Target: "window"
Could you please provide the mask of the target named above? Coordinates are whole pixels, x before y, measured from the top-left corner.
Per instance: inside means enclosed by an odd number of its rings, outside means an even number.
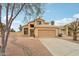
[[[28,34],[28,28],[24,28],[24,34]]]
[[[40,25],[42,24],[41,21],[38,21],[37,24]]]
[[[34,24],[30,24],[30,27],[34,27]]]

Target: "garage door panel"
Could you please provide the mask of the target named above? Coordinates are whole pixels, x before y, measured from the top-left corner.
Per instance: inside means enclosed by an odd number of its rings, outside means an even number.
[[[56,35],[56,31],[54,30],[39,30],[38,32],[38,36],[41,37],[55,37]]]

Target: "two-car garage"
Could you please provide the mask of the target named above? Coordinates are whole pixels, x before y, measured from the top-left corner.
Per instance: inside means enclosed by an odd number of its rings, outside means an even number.
[[[34,36],[41,38],[47,38],[56,37],[57,32],[57,28],[55,27],[36,27],[37,31],[34,33],[38,33]]]
[[[38,37],[47,37],[45,38],[50,37],[48,38],[52,37],[55,37],[56,35],[56,31],[54,30],[39,30],[38,33]]]

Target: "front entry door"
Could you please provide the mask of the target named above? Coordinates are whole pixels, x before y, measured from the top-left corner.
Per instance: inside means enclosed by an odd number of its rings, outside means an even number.
[[[30,36],[34,37],[34,29],[30,29]]]

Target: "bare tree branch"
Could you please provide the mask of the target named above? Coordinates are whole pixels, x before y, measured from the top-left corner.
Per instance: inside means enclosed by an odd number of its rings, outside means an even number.
[[[14,2],[12,9],[10,18],[8,23],[9,23],[10,26],[11,19],[12,19],[15,6],[15,4]],[[9,27],[9,26],[8,25],[8,27]]]
[[[14,3],[12,8],[11,15],[9,21],[9,23],[11,19],[12,19],[15,6],[15,3]]]
[[[25,2],[21,7],[19,11],[17,13],[12,20],[14,20],[16,18],[23,8],[25,4]]]
[[[9,2],[6,7],[6,29],[8,26],[8,16],[9,6]]]
[[[11,19],[9,27],[11,26],[13,20],[16,18],[23,8],[25,4],[26,3],[24,3],[19,10],[15,16]]]

